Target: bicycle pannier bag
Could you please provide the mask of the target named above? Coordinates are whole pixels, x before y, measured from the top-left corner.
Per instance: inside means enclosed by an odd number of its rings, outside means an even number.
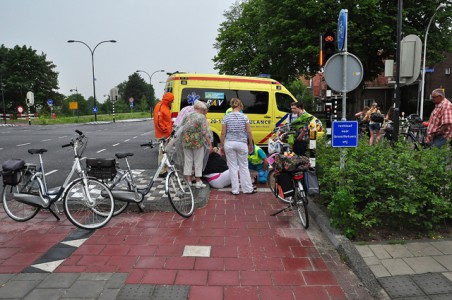
[[[307,189],[307,194],[310,196],[319,194],[319,184],[317,175],[315,170],[308,170],[304,172],[304,175],[305,185]]]
[[[371,121],[381,123],[383,123],[384,119],[384,115],[382,114],[380,114],[376,112],[375,112],[373,113],[372,113],[370,117]]]
[[[116,175],[116,163],[115,159],[88,158],[86,160],[87,175],[90,176],[100,179],[112,180]]]
[[[7,184],[12,186],[16,186],[20,181],[21,177],[21,173],[20,171],[24,168],[25,164],[25,161],[21,159],[12,159],[5,161],[2,165],[2,172],[3,184],[5,185]]]
[[[286,198],[294,195],[294,190],[291,178],[291,175],[288,173],[281,173],[277,175],[276,176],[277,190],[280,196],[284,198]]]
[[[305,170],[309,168],[309,158],[305,156],[291,155],[293,156],[286,156],[282,154],[280,154],[275,156],[275,170],[279,172],[290,172],[298,170]]]

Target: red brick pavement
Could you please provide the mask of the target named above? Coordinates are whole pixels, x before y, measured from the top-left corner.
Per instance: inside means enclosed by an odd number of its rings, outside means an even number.
[[[156,212],[144,213],[128,212],[113,218],[107,226],[97,231],[54,271],[57,272],[124,272],[129,274],[126,283],[135,284],[190,285],[190,299],[279,299],[347,299],[335,276],[330,270],[304,229],[296,222],[291,221],[293,212],[272,217],[270,213],[282,207],[270,193],[261,192],[256,194],[235,196],[227,192],[212,190],[207,206],[196,210],[192,218],[184,219],[172,212]],[[40,212],[34,220],[24,223],[18,223],[10,220],[1,209],[0,216],[0,273],[18,273],[38,258],[56,243],[62,240],[74,227],[64,218],[58,222],[48,213]],[[211,246],[211,257],[182,257],[185,245]]]

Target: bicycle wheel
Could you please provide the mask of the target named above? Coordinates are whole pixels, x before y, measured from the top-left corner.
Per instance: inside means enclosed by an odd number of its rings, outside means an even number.
[[[271,191],[275,197],[282,201],[286,203],[291,203],[292,200],[290,196],[288,199],[286,199],[280,196],[276,190],[276,183],[275,170],[273,169],[271,170],[270,170],[268,175],[268,179],[267,183]]]
[[[170,202],[172,206],[179,215],[186,218],[190,217],[194,211],[194,198],[193,193],[185,177],[178,174],[177,171],[172,171],[167,175],[166,180],[165,189],[168,196]]]
[[[73,181],[68,187],[64,196],[63,202],[65,214],[72,224],[83,229],[91,230],[100,228],[106,225],[113,216],[114,206],[113,196],[107,186],[103,183],[96,179],[90,178],[86,179],[80,178]],[[84,180],[87,180],[87,185],[85,185]]]
[[[294,198],[294,203],[296,207],[298,216],[301,222],[302,225],[306,230],[309,226],[309,218],[307,204],[308,206],[308,200],[301,181],[296,181],[297,186]]]
[[[3,190],[2,197],[2,203],[5,211],[7,215],[11,218],[16,221],[23,222],[27,221],[33,218],[39,211],[40,207],[33,206],[22,202],[17,194],[34,194],[38,195],[35,188],[38,184],[35,180],[31,181],[30,178],[31,174],[25,174],[22,178],[18,185],[15,186],[5,185]]]

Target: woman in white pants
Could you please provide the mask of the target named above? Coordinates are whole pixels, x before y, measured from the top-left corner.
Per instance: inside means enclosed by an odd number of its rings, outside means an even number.
[[[248,166],[248,155],[252,150],[252,139],[250,126],[248,117],[240,111],[243,110],[243,105],[240,99],[236,98],[232,98],[231,101],[232,112],[228,114],[223,118],[222,125],[222,131],[220,141],[220,154],[225,153],[231,179],[232,194],[237,195],[240,193],[240,185],[243,193],[248,194],[256,193],[252,183]]]

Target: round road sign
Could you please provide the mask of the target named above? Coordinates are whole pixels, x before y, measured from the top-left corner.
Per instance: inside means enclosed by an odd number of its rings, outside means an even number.
[[[361,82],[363,78],[363,67],[359,59],[354,55],[350,53],[343,52],[334,54],[326,63],[324,68],[324,72],[325,80],[330,88],[338,92],[348,92],[353,90],[358,87]],[[347,62],[346,69],[347,71],[345,75],[346,86],[344,88],[344,57],[347,56]]]
[[[18,113],[23,113],[24,109],[22,106],[18,106],[17,109]]]

